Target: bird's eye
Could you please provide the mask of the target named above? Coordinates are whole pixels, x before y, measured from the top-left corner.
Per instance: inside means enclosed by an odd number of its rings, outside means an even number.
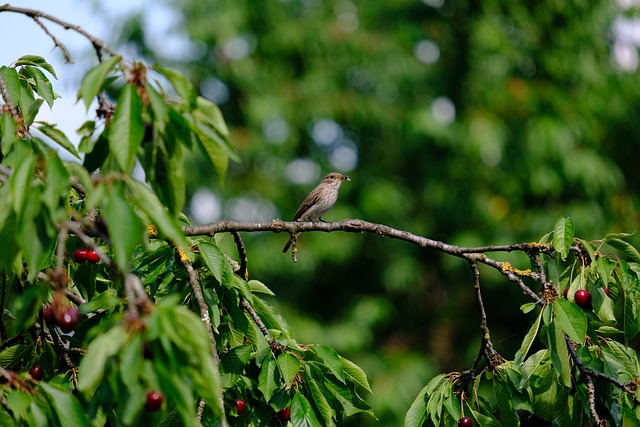
[[[335,179],[336,178],[334,174],[332,174],[328,177],[331,179]]]

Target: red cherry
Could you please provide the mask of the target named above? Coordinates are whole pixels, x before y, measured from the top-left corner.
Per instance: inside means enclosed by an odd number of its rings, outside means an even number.
[[[51,326],[55,325],[56,323],[55,317],[53,309],[51,305],[49,305],[44,308],[43,312],[43,316],[46,323]]]
[[[40,365],[36,364],[31,367],[29,373],[34,380],[39,381],[43,378],[44,372],[44,368]]]
[[[163,401],[163,396],[160,392],[154,391],[149,391],[146,396],[145,409],[150,412],[154,412],[160,409],[162,405]]]
[[[611,297],[611,293],[609,288],[604,286],[603,291],[607,296],[607,297]]]
[[[79,312],[77,308],[73,307],[68,307],[62,312],[60,316],[56,318],[57,322],[56,322],[60,329],[65,333],[69,333],[74,330],[76,326],[79,319]]]
[[[276,413],[276,418],[279,422],[284,423],[288,422],[290,418],[290,407],[287,407],[282,409]]]
[[[568,299],[568,296],[569,288],[566,288],[564,291],[564,298],[567,299]]]
[[[589,292],[585,290],[579,290],[575,293],[574,297],[576,304],[580,307],[584,309],[588,308],[590,306],[591,302],[591,296]]]
[[[100,258],[98,254],[93,250],[89,250],[86,254],[86,259],[89,263],[96,264],[100,261]]]
[[[242,415],[244,413],[246,406],[245,400],[239,399],[236,401],[236,407],[238,415]]]
[[[84,249],[76,249],[73,255],[74,260],[78,263],[84,263],[87,259],[87,257],[88,251]]]
[[[473,426],[473,422],[471,418],[467,417],[463,417],[459,419],[458,426],[461,427],[469,427]]]

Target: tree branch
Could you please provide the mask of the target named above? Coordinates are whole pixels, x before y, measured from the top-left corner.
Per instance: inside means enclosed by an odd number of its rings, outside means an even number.
[[[66,30],[72,30],[83,36],[90,41],[95,48],[106,52],[113,56],[117,56],[117,53],[108,46],[105,42],[89,33],[79,26],[75,25],[43,12],[34,9],[17,7],[7,4],[3,5],[0,5],[0,13],[5,12],[11,12],[25,15],[33,19],[42,27],[42,24],[37,20],[40,18],[50,21],[62,27]],[[60,45],[54,37],[52,37],[55,45],[59,47]],[[49,32],[45,30],[46,33],[51,36]]]
[[[182,250],[178,250],[180,254],[180,260],[182,264],[188,272],[189,280],[194,297],[198,303],[201,319],[205,325],[210,339],[212,357],[215,369],[219,371],[219,365],[220,361],[217,349],[216,339],[210,317],[209,310],[204,298],[197,271],[193,267],[187,256],[183,256]],[[200,400],[197,410],[197,416],[199,420],[202,420],[203,413],[205,405],[204,400]],[[220,423],[220,427],[227,427],[226,419],[223,413]],[[224,398],[222,394],[219,398],[221,406],[224,408]]]

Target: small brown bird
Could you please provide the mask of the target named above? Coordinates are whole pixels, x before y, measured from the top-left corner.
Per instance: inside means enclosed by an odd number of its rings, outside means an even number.
[[[351,180],[349,176],[343,175],[337,172],[331,172],[323,178],[320,184],[311,191],[299,207],[294,217],[293,221],[323,221],[322,216],[328,212],[336,203],[338,196],[338,191],[342,182]],[[282,252],[286,253],[290,247],[293,241],[297,236],[297,234],[291,236],[284,247]]]

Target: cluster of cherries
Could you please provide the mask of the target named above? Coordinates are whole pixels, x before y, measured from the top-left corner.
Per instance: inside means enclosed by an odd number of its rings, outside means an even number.
[[[97,264],[100,260],[99,255],[93,250],[79,249],[75,249],[73,256],[74,260],[78,263],[88,262],[92,264]]]

